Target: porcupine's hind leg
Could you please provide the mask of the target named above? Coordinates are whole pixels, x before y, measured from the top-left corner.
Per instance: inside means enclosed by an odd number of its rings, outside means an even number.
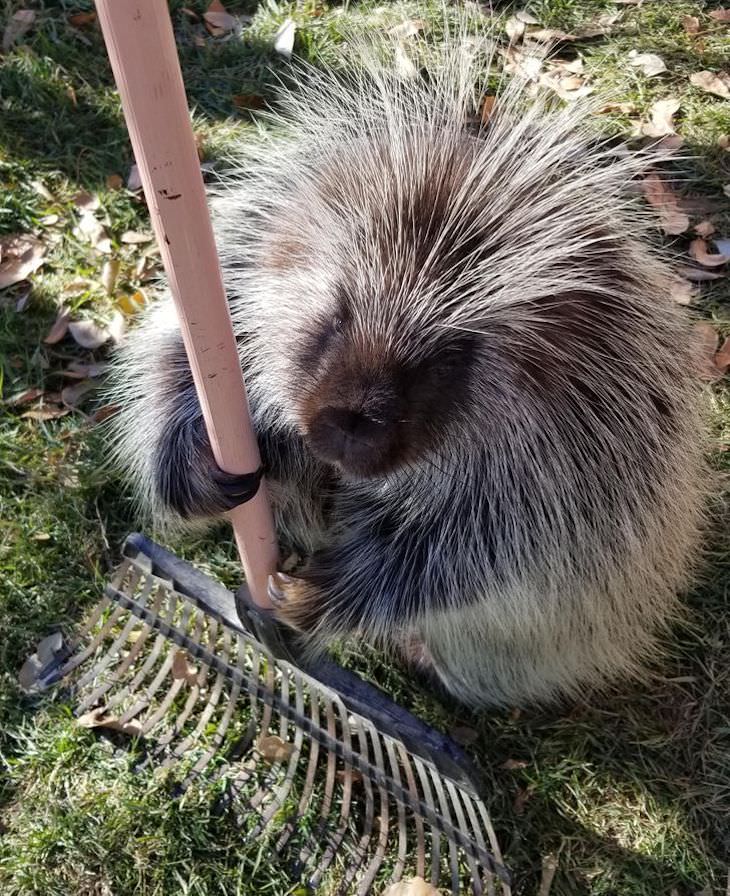
[[[171,517],[186,520],[217,516],[253,497],[262,474],[261,470],[242,475],[233,475],[220,470],[213,456],[181,335],[178,329],[171,300],[169,298],[152,313],[119,353],[112,371],[113,400],[120,406],[120,412],[113,421],[115,452],[120,463],[130,471],[141,499],[163,519]]]

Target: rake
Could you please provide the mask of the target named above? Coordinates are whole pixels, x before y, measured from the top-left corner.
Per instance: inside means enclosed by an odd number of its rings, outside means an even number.
[[[236,594],[141,534],[127,536],[122,560],[103,596],[80,630],[67,637],[58,631],[42,640],[19,674],[22,687],[34,693],[61,683],[74,698],[80,723],[132,734],[142,751],[142,766],[153,764],[181,768],[179,793],[199,778],[220,781],[226,803],[246,839],[263,838],[297,881],[315,890],[336,867],[336,892],[366,894],[412,875],[457,893],[510,894],[510,881],[486,807],[480,775],[458,745],[394,703],[382,691],[330,660],[309,663],[300,654],[290,629],[276,621],[267,586],[277,566],[276,538],[263,479],[254,498],[229,513],[246,578]],[[96,0],[98,12],[155,231],[178,314],[215,458],[221,468],[237,474],[261,468],[225,295],[168,10],[164,0]]]

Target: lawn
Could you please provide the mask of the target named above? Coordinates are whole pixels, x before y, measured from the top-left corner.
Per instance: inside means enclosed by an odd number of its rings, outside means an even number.
[[[43,262],[27,279],[0,290],[0,896],[145,896],[304,893],[258,842],[242,843],[239,828],[217,812],[216,787],[201,783],[174,800],[164,778],[152,772],[135,773],[131,756],[77,723],[61,694],[30,700],[17,686],[17,671],[38,640],[57,624],[73,625],[96,600],[117,558],[125,532],[141,527],[127,489],[108,465],[100,423],[108,410],[96,392],[108,346],[100,329],[125,323],[133,334],[135,310],[153,295],[157,264],[144,203],[128,181],[132,158],[104,50],[89,0],[0,0],[0,32],[8,38],[0,60],[0,236],[32,233]],[[708,454],[717,474],[711,496],[705,563],[661,662],[648,681],[548,711],[473,715],[438,701],[373,656],[364,664],[395,697],[446,732],[459,730],[489,783],[488,803],[518,894],[548,894],[540,872],[547,856],[558,862],[550,893],[655,896],[724,894],[730,886],[730,533],[727,489],[730,472],[730,395],[716,369],[705,390],[712,431]],[[534,0],[528,7],[536,23],[571,34],[558,48],[559,58],[582,61],[569,76],[604,91],[608,102],[599,126],[629,138],[649,120],[655,102],[674,96],[679,104],[672,123],[690,157],[675,165],[689,227],[665,240],[686,257],[697,226],[708,220],[730,253],[730,101],[689,81],[693,72],[730,70],[730,24],[723,23],[720,2],[692,0]],[[276,30],[289,15],[297,24],[295,54],[322,65],[331,61],[346,24],[385,29],[407,18],[436,21],[434,5],[304,2],[225,3],[244,25],[239,33],[209,34],[200,22],[208,2],[170,2],[204,170],[210,178],[223,169],[236,141],[247,139],[256,127],[255,107],[271,97],[275,79],[289,64],[273,47]],[[696,283],[689,311],[717,341],[730,335],[730,265],[701,268],[719,277]],[[232,584],[238,575],[234,551],[226,533],[170,545],[205,570]],[[62,304],[81,327],[55,341],[46,341]],[[632,53],[659,55],[667,70],[650,76]],[[500,4],[499,28],[519,5]],[[573,40],[589,27],[602,33]]]

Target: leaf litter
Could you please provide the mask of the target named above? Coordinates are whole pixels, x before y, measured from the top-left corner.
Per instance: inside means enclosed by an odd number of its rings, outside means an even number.
[[[46,249],[42,242],[32,235],[26,234],[17,234],[0,237],[0,289],[4,289],[14,285],[26,279],[38,269],[44,262]]]

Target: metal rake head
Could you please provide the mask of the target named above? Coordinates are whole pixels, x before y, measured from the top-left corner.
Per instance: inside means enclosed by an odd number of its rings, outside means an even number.
[[[118,729],[139,738],[148,762],[184,766],[183,789],[200,775],[223,780],[225,796],[247,839],[270,833],[275,851],[290,865],[292,875],[316,889],[335,860],[338,866],[337,892],[364,894],[413,874],[451,888],[452,893],[509,894],[509,879],[479,787],[478,775],[458,746],[392,702],[384,693],[328,660],[305,669],[271,652],[240,622],[233,593],[140,534],[126,539],[123,561],[82,631],[69,643],[58,633],[45,639],[21,671],[21,684],[36,691],[66,678],[76,698],[79,721]]]

